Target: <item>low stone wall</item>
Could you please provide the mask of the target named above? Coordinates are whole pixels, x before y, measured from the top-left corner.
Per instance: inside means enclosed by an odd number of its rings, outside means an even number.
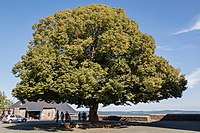
[[[200,121],[200,114],[148,114],[150,115],[138,116],[117,116],[119,117],[119,121],[130,122],[144,122],[159,121],[163,120],[164,121]],[[100,115],[99,118],[100,121],[105,120],[106,120],[105,118],[109,117],[106,115]],[[71,116],[73,120],[77,120],[78,118],[77,116],[73,115]],[[112,120],[111,118],[110,120]]]
[[[167,114],[149,114],[150,120],[151,121],[159,121],[163,119],[166,115]]]
[[[121,117],[120,121],[131,122],[143,122],[150,121],[150,117],[148,116],[125,116]]]
[[[117,120],[110,118],[106,118],[110,116],[106,115],[100,115],[99,117],[99,121],[106,120],[122,121],[129,122],[139,122],[146,121],[150,121],[150,117],[149,116],[115,116],[117,117],[119,117],[119,119],[115,119]],[[72,120],[78,120],[78,117],[75,115],[71,115]],[[114,116],[112,116],[114,117],[116,117]]]

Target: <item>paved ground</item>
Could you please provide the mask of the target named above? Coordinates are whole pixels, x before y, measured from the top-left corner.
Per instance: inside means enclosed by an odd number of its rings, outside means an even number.
[[[135,133],[184,133],[199,133],[200,131],[200,121],[159,121],[161,122],[147,123],[143,123],[137,126],[130,126],[123,128],[100,128],[82,129],[72,129],[74,130],[70,133]],[[30,121],[26,123],[8,124],[6,124],[0,123],[0,133],[42,133],[57,132],[64,133],[68,132],[64,127],[62,124],[57,124],[53,121]]]

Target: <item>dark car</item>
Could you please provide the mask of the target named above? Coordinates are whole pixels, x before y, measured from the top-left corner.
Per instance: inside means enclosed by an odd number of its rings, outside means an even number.
[[[19,122],[26,122],[27,120],[28,119],[19,115],[5,115],[2,120],[2,122],[6,123]]]

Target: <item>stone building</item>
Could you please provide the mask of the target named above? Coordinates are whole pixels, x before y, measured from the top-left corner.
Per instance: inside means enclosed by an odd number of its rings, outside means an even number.
[[[75,114],[76,112],[69,104],[65,103],[59,103],[61,104],[53,103],[48,103],[44,101],[33,102],[25,101],[26,102],[22,104],[19,100],[18,102],[17,102],[11,106],[13,115],[14,114],[18,114],[27,118],[30,120],[34,119],[45,120],[54,120],[56,115],[56,112],[58,109],[59,113],[64,112],[64,114],[67,110],[70,114]]]

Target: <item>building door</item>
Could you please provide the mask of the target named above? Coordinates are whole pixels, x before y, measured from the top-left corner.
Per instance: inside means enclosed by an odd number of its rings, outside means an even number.
[[[38,119],[39,120],[40,119],[41,111],[36,110],[32,111],[34,110],[31,110],[27,111],[27,118],[31,120],[34,119]]]

